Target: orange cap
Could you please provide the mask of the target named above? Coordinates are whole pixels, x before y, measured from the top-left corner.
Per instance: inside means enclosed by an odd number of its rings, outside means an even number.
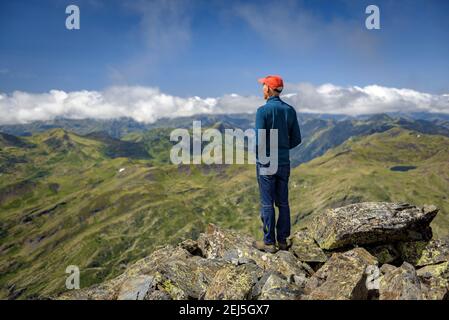
[[[283,85],[283,80],[280,76],[276,75],[270,75],[266,77],[258,79],[258,82],[264,84],[265,84],[272,89],[279,91],[282,91],[284,84]]]

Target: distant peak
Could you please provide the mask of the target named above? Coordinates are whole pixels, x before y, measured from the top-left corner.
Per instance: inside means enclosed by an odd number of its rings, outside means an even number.
[[[371,116],[366,120],[370,121],[392,121],[393,119],[388,115],[384,113],[379,113],[381,114],[375,114]]]

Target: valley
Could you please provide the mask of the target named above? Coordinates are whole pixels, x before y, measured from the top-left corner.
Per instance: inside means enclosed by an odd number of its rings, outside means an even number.
[[[81,271],[81,286],[85,287],[117,276],[130,264],[152,252],[161,245],[177,243],[185,238],[196,238],[209,222],[222,227],[241,231],[255,237],[260,236],[260,221],[258,215],[258,194],[254,165],[171,165],[168,160],[171,143],[169,137],[170,127],[156,127],[132,130],[125,126],[120,128],[120,139],[107,133],[89,132],[78,133],[60,128],[49,128],[23,137],[4,133],[0,134],[0,298],[45,298],[63,291],[66,265],[78,265]],[[317,118],[303,120],[304,143],[298,150],[314,151],[315,156],[307,161],[300,157],[291,175],[290,189],[293,229],[298,230],[326,208],[364,201],[387,201],[408,202],[420,206],[430,203],[440,207],[440,213],[431,225],[436,237],[449,234],[449,139],[443,126],[434,125],[432,134],[421,132],[419,125],[403,127],[397,119],[383,117],[379,119],[337,120],[324,120]],[[210,119],[209,125],[222,129],[239,123],[240,128],[251,125],[249,117]],[[391,170],[395,167],[416,167],[411,170]],[[190,119],[178,119],[178,125],[184,122],[188,128]]]

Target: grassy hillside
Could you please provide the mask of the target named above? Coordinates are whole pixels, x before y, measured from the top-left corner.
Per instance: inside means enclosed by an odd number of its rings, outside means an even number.
[[[412,131],[397,128],[393,128],[386,132],[373,134],[365,137],[352,138],[342,145],[329,151],[324,155],[298,167],[293,170],[291,198],[296,212],[302,217],[315,213],[326,207],[337,207],[345,204],[363,201],[400,201],[409,202],[417,205],[434,204],[440,207],[441,211],[432,225],[435,235],[440,236],[449,232],[449,138],[436,135],[425,135]],[[413,166],[417,168],[407,171],[394,171],[390,169],[398,166]]]
[[[401,118],[393,118],[385,114],[377,114],[361,119],[326,120],[314,118],[310,119],[303,119],[300,125],[304,139],[300,147],[293,149],[291,153],[292,164],[294,167],[298,165],[309,161],[324,154],[325,152],[342,144],[352,137],[356,137],[367,136],[376,133],[381,133],[394,128],[400,128],[426,134],[441,135],[449,137],[449,129],[440,123],[417,119],[417,120]]]
[[[57,129],[22,140],[35,146],[31,149],[13,146],[2,146],[2,154],[11,158],[19,158],[24,161],[16,161],[2,170],[0,177],[0,212],[1,216],[0,233],[0,250],[2,257],[0,262],[2,297],[12,292],[26,297],[44,296],[64,289],[65,267],[71,264],[78,265],[82,271],[82,285],[89,285],[120,273],[126,264],[150,253],[158,245],[177,242],[183,238],[197,236],[207,223],[213,221],[226,226],[255,231],[247,227],[253,219],[254,203],[252,199],[231,204],[223,190],[231,190],[235,193],[239,184],[239,171],[248,170],[245,166],[184,166],[162,165],[150,159],[133,158],[134,151],[127,157],[116,157],[110,153],[111,143],[102,136],[83,137]],[[116,140],[111,146],[119,144]]]
[[[0,139],[0,297],[44,297],[64,290],[65,268],[71,264],[79,265],[81,272],[81,287],[101,282],[122,272],[126,265],[150,253],[159,245],[177,242],[186,237],[196,237],[210,221],[228,228],[239,229],[256,236],[260,234],[260,221],[258,217],[258,196],[254,166],[247,165],[221,166],[176,166],[164,163],[169,147],[164,129],[126,136],[128,141],[112,140],[102,135],[80,136],[57,129],[24,138],[7,137]],[[394,127],[388,131],[351,139],[321,156],[292,170],[290,195],[294,228],[307,223],[309,217],[328,207],[334,207],[349,203],[369,200],[406,201],[420,205],[431,202],[443,209],[433,224],[436,235],[447,234],[449,229],[449,138],[437,135],[426,135]],[[391,171],[392,166],[416,166],[407,172]],[[142,147],[147,151],[148,157],[142,153]]]
[[[167,138],[172,128],[185,128],[192,129],[192,121],[201,121],[203,128],[211,127],[226,128],[239,128],[243,130],[255,127],[255,114],[249,114],[199,114],[186,117],[162,118],[152,123],[141,123],[129,118],[109,119],[105,120],[95,119],[59,119],[12,125],[0,125],[0,131],[17,136],[26,136],[47,131],[51,129],[59,128],[82,135],[106,135],[119,139],[143,142],[153,159],[167,163],[167,158],[164,159],[160,157],[170,144]],[[426,134],[443,135],[449,137],[449,128],[448,115],[442,114],[418,113],[405,114],[401,113],[366,115],[354,117],[343,115],[297,113],[303,139],[302,146],[292,150],[290,157],[294,167],[311,160],[322,155],[328,150],[336,147],[355,136],[366,136],[378,132],[384,132],[394,127],[398,127]],[[151,148],[147,147],[151,144]]]

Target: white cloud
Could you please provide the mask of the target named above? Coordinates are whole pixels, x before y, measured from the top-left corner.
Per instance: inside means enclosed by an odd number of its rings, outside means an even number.
[[[130,117],[141,122],[153,122],[162,117],[171,117],[188,116],[201,113],[222,113],[253,112],[264,102],[256,97],[244,97],[237,95],[227,95],[217,98],[209,98],[191,97],[183,98],[162,93],[159,89],[150,87],[127,86],[109,88],[103,91],[84,91],[66,92],[58,90],[52,90],[47,93],[38,94],[16,91],[11,94],[0,94],[0,124],[24,123],[39,120],[47,120],[61,117],[74,119],[91,118],[103,119],[123,117]]]
[[[264,103],[260,97],[231,94],[218,97],[203,98],[199,97],[179,97],[166,94],[162,92],[157,88],[136,86],[111,87],[102,91],[82,91],[66,92],[59,90],[52,90],[47,93],[31,93],[16,91],[10,94],[0,94],[0,124],[24,123],[39,120],[49,120],[58,117],[75,119],[90,118],[104,119],[124,117],[130,117],[141,122],[153,122],[162,117],[171,117],[188,116],[201,113],[212,114],[251,113]],[[316,86],[304,83],[298,84],[287,84],[284,97],[285,101],[293,105],[299,112],[324,113],[338,113],[352,115],[388,112],[434,112],[449,113],[449,94],[438,95],[420,92],[409,89],[402,89],[390,88],[374,85],[363,87],[343,87],[327,84]]]
[[[410,89],[402,89],[385,87],[377,85],[371,85],[363,87],[354,86],[344,87],[328,84],[317,86],[305,83],[299,84],[287,84],[286,91],[293,94],[290,98],[286,99],[302,112],[343,114],[352,115],[368,114],[390,112],[416,112],[449,113],[449,95],[438,95],[420,92]]]

